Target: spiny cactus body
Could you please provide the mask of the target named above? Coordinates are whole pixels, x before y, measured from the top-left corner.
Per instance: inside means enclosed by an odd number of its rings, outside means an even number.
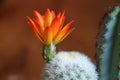
[[[119,74],[120,70],[119,72],[120,58],[120,6],[118,5],[116,6],[115,6],[111,8],[110,9],[105,15],[102,22],[100,26],[101,27],[100,32],[98,38],[97,54],[97,56],[98,70],[100,75],[99,76],[99,80],[116,80],[120,79],[119,76],[120,78]]]
[[[43,75],[41,80],[97,80],[98,78],[95,65],[92,63],[88,57],[78,52],[77,52],[71,51],[73,52],[58,52],[53,59],[48,62],[45,66],[45,68],[43,72]]]

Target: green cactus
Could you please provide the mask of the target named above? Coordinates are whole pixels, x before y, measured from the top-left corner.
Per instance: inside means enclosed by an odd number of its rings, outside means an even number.
[[[98,75],[96,69],[96,67],[91,61],[88,57],[83,54],[79,52],[73,51],[67,52],[69,51],[62,51],[58,52],[48,63],[46,63],[44,68],[43,73],[41,76],[41,80],[98,80]]]
[[[98,36],[97,54],[97,63],[99,74],[99,80],[116,80],[120,79],[120,5],[116,5],[118,6],[115,6],[111,8],[110,9],[105,15],[101,24],[100,25],[100,32]]]

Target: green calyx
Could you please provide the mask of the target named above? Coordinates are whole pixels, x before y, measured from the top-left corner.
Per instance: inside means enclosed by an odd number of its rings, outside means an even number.
[[[56,49],[55,45],[51,43],[50,45],[44,45],[42,50],[42,54],[45,61],[46,60],[48,62],[53,58],[56,53]]]

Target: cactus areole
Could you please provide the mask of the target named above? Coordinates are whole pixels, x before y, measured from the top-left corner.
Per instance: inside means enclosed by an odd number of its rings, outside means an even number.
[[[120,80],[120,5],[116,5],[118,6],[115,6],[109,9],[107,13],[106,11],[106,13],[101,24],[100,25],[100,31],[98,37],[97,52],[97,63],[99,75],[99,80]]]

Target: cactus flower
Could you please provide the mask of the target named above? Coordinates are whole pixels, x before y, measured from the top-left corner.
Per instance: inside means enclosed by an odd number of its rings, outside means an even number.
[[[56,45],[57,44],[67,37],[74,29],[75,28],[70,28],[70,26],[73,22],[73,20],[68,23],[63,27],[63,26],[65,19],[64,12],[60,12],[60,13],[56,15],[54,11],[51,11],[48,9],[46,10],[44,15],[41,15],[38,11],[34,11],[34,14],[35,18],[33,18],[33,19],[27,16],[28,22],[30,25],[36,37],[45,45],[50,45],[52,43]]]

